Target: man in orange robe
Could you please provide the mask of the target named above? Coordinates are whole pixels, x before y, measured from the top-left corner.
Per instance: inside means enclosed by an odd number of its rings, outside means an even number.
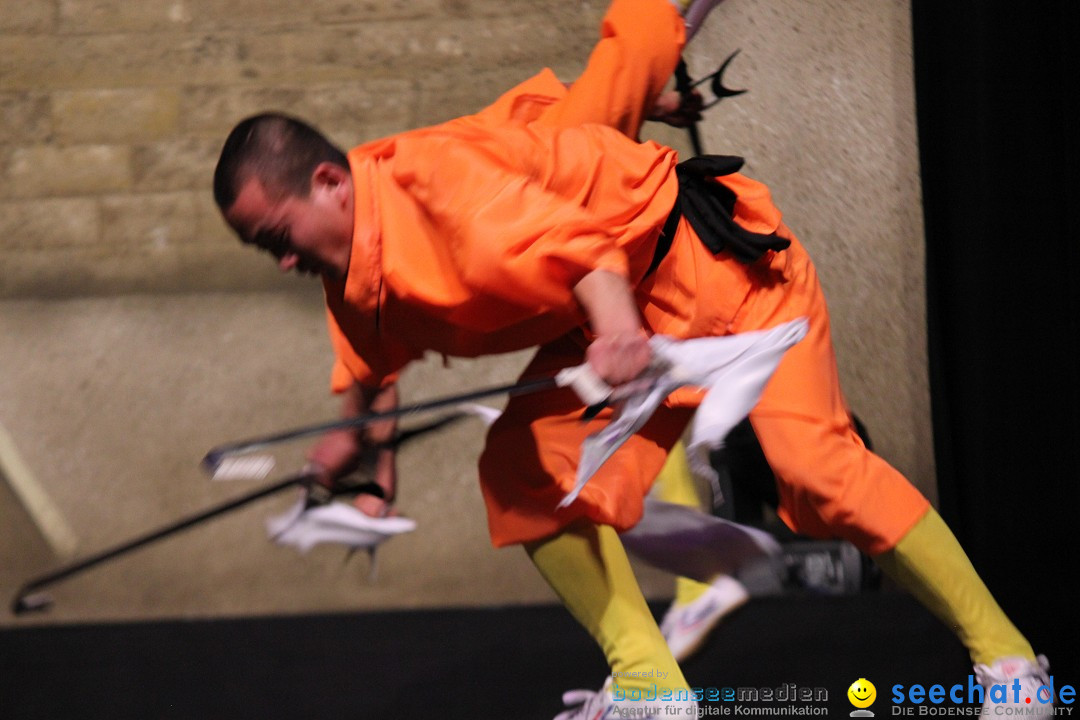
[[[362,145],[345,155],[307,125],[280,115],[258,115],[239,124],[227,140],[215,177],[216,202],[241,239],[273,253],[282,269],[322,274],[334,353],[333,388],[345,394],[346,415],[394,405],[397,371],[429,350],[456,356],[475,356],[541,346],[524,375],[543,375],[586,361],[612,385],[631,380],[649,363],[648,335],[693,338],[768,328],[801,316],[810,319],[809,335],[785,355],[750,419],[778,482],[781,517],[800,534],[846,538],[874,559],[956,629],[977,664],[992,667],[1016,657],[1025,678],[1040,669],[1029,644],[1006,619],[927,500],[898,472],[863,446],[852,426],[838,380],[825,303],[813,264],[760,183],[737,173],[737,162],[704,183],[723,199],[725,231],[717,236],[673,212],[692,184],[681,179],[673,149],[633,139],[675,69],[685,36],[682,18],[667,0],[615,0],[604,21],[602,37],[581,78],[568,88],[546,71],[513,89],[480,113]],[[581,402],[570,389],[513,398],[490,432],[479,470],[494,544],[522,544],[564,602],[603,647],[620,691],[644,691],[643,677],[663,678],[660,688],[677,693],[686,686],[634,581],[616,533],[640,520],[643,498],[701,397],[698,392],[678,391],[603,467],[568,508],[555,508],[574,483],[581,442],[610,418],[610,410],[583,423]],[[379,442],[393,430],[387,423],[357,433],[333,433],[311,452],[330,476],[354,457],[363,441]],[[392,489],[393,453],[383,448],[376,468],[385,486]],[[618,693],[611,689],[585,701],[610,705]],[[748,236],[753,246],[748,254],[738,241]]]

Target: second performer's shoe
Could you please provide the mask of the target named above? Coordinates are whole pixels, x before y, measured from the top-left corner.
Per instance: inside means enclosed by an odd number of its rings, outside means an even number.
[[[681,663],[693,655],[701,648],[708,636],[723,618],[747,602],[751,596],[744,585],[728,575],[719,575],[699,597],[685,604],[672,604],[661,621],[660,629],[676,661]]]
[[[698,707],[696,701],[688,699],[690,691],[686,689],[682,691],[683,699],[666,699],[648,698],[648,693],[637,692],[632,694],[619,688],[610,676],[599,691],[581,689],[568,691],[562,695],[563,704],[569,708],[556,716],[553,720],[598,720],[627,717],[644,718],[698,718]]]

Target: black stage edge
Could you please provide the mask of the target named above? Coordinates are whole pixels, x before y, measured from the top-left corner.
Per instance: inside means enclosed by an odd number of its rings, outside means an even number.
[[[481,720],[550,720],[561,708],[560,693],[571,688],[599,686],[607,670],[598,649],[562,607],[544,606],[192,621],[14,627],[0,631],[0,716],[6,720],[140,720],[442,718]],[[949,631],[906,595],[877,592],[845,597],[784,597],[751,602],[720,627],[702,653],[684,667],[690,684],[704,688],[820,688],[827,692],[827,702],[795,704],[819,708],[817,716],[848,717],[852,709],[845,694],[852,682],[865,677],[877,686],[876,717],[892,717],[892,686],[966,684],[970,670],[964,650]],[[770,708],[790,703],[707,703],[711,711],[737,717],[736,706]],[[1080,678],[1058,677],[1057,682],[1076,684]]]

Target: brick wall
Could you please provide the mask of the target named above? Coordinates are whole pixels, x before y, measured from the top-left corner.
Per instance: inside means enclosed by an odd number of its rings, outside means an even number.
[[[213,165],[225,133],[244,115],[270,108],[289,111],[311,120],[344,146],[475,110],[511,84],[547,64],[573,74],[588,53],[603,4],[513,0],[435,0],[346,2],[342,0],[0,0],[0,297],[45,296],[154,290],[255,289],[279,283],[272,266],[256,263],[230,239],[214,208],[209,188]]]

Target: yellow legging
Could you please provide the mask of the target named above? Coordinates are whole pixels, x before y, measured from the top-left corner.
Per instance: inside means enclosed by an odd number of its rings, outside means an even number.
[[[686,680],[669,650],[645,601],[618,535],[610,526],[600,526],[582,520],[549,539],[525,544],[525,548],[534,564],[574,617],[597,641],[605,655],[617,685],[626,690],[648,690],[653,683],[658,688],[687,689]]]
[[[618,684],[624,688],[647,690],[651,684],[676,689],[688,687],[684,677],[671,655],[640,590],[619,537],[612,528],[581,521],[553,537],[524,545],[531,559],[571,613],[599,644]],[[1034,650],[1005,615],[975,571],[961,546],[935,510],[930,509],[892,549],[873,557],[883,570],[948,625],[966,646],[974,663],[990,664],[1003,657],[1018,656],[1034,661]],[[662,496],[669,501],[702,506],[681,444],[674,449],[659,479]],[[679,600],[686,603],[705,586],[680,577],[684,595]]]
[[[967,648],[974,663],[990,664],[1001,657],[1018,656],[1033,661],[1035,657],[1032,647],[1006,616],[979,577],[955,537],[935,510],[931,508],[893,548],[873,558],[888,575],[911,593],[954,631]]]

